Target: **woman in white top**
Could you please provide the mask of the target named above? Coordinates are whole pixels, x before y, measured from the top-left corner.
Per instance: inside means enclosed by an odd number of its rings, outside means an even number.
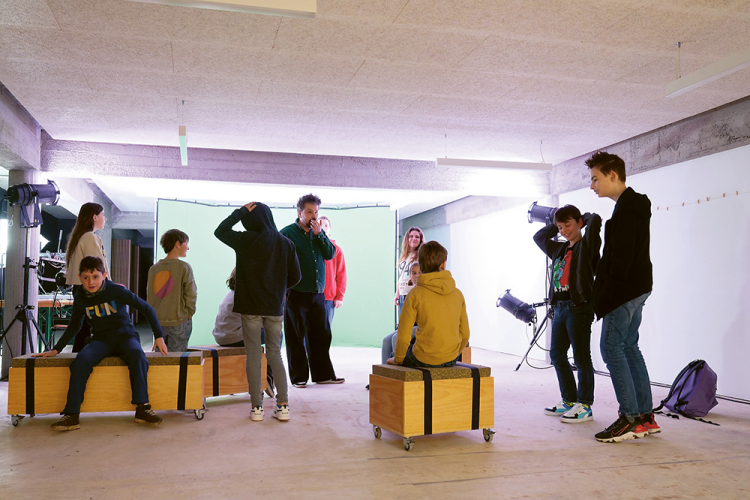
[[[79,276],[79,269],[80,262],[84,257],[93,256],[101,258],[108,275],[107,262],[101,238],[93,232],[103,229],[107,220],[100,203],[85,203],[80,209],[77,221],[68,239],[66,254],[66,281],[68,285],[73,285],[73,296],[81,289],[81,282]],[[85,320],[83,325],[76,336],[73,347],[73,352],[78,352],[84,347],[86,339],[90,336],[90,326]]]
[[[398,289],[394,299],[394,303],[399,306],[399,315],[401,307],[410,288],[408,284],[410,279],[410,269],[412,263],[418,262],[418,251],[425,242],[424,234],[420,228],[416,227],[410,227],[406,233],[403,240],[402,249],[397,268],[398,282]]]

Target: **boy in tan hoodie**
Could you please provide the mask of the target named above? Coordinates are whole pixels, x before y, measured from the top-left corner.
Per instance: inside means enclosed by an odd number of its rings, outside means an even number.
[[[415,287],[408,294],[401,312],[399,323],[398,337],[394,358],[389,358],[387,363],[413,367],[440,367],[453,366],[467,343],[470,335],[464,296],[456,287],[450,272],[446,270],[447,250],[437,242],[431,241],[421,246],[418,256],[419,265],[422,272]],[[410,346],[412,327],[416,321],[418,327],[414,341]]]

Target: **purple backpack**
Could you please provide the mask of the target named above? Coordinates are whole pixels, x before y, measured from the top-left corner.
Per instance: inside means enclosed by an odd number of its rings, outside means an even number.
[[[717,375],[704,360],[694,360],[685,367],[676,378],[672,385],[668,395],[654,411],[659,411],[662,407],[686,417],[703,421],[707,423],[712,423],[699,418],[706,416],[709,411],[719,403],[716,398],[717,384]],[[678,416],[666,414],[677,418]]]

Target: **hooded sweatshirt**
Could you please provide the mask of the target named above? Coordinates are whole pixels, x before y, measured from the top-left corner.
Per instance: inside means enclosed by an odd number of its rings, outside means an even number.
[[[651,203],[647,196],[636,192],[631,188],[627,188],[620,196],[615,206],[612,217],[605,225],[605,240],[603,252],[594,284],[593,297],[593,306],[597,317],[601,318],[618,307],[646,293],[651,292],[653,283],[652,264],[650,260],[650,231]]]
[[[149,269],[147,284],[147,301],[153,307],[162,326],[179,326],[194,315],[196,310],[197,290],[193,273],[191,266],[181,259],[161,259]]]
[[[418,327],[412,352],[419,361],[426,364],[437,365],[455,360],[467,344],[470,334],[464,296],[456,287],[450,272],[448,270],[423,274],[418,277],[417,284],[409,293],[401,311],[395,355],[395,360],[398,364],[403,361],[410,343],[413,327],[416,321]]]
[[[270,208],[258,202],[251,212],[244,206],[236,210],[219,225],[214,234],[221,241],[234,249],[236,256],[236,275],[235,298],[233,312],[241,314],[264,316],[283,316],[283,307],[286,290],[296,285],[300,279],[300,269],[294,244],[277,231]],[[246,231],[235,231],[231,229],[240,221]]]

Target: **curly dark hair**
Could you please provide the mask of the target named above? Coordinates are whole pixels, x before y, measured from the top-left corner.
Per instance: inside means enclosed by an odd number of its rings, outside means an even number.
[[[175,248],[174,247],[177,242],[183,244],[189,240],[187,234],[180,230],[176,229],[170,229],[163,234],[160,240],[160,244],[165,253],[169,254],[168,253]]]
[[[625,182],[626,178],[625,163],[619,156],[602,151],[596,151],[590,158],[585,161],[586,166],[590,169],[596,167],[602,174],[607,175],[614,170],[622,182]]]
[[[303,211],[305,204],[310,203],[314,204],[317,206],[321,206],[321,199],[317,196],[311,193],[298,198],[297,207],[297,211]]]

